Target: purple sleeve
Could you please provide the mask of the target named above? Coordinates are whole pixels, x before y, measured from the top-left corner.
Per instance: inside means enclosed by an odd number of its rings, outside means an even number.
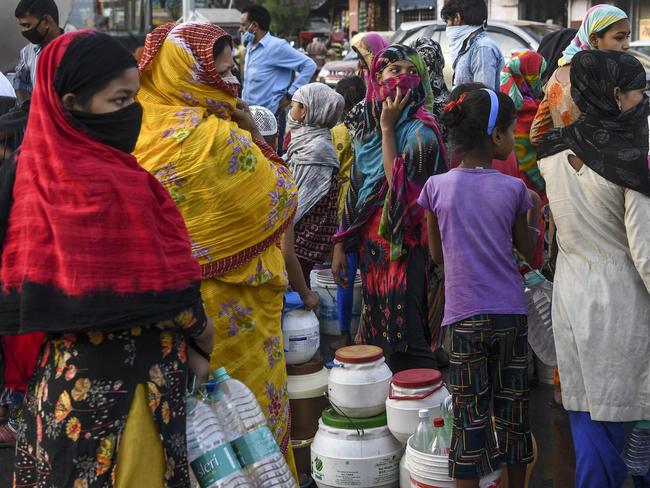
[[[434,183],[433,181],[434,177],[430,177],[425,184],[417,200],[418,205],[426,210],[433,211],[433,204],[432,199],[434,191]]]
[[[517,180],[520,186],[519,191],[519,195],[517,209],[517,215],[519,215],[526,212],[533,207],[533,205],[527,188],[522,180]]]

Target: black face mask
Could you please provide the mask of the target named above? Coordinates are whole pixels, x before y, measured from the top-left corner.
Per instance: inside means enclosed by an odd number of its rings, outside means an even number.
[[[108,113],[96,114],[92,113],[75,111],[69,111],[75,120],[87,134],[105,144],[130,154],[134,150],[140,131],[142,121],[143,111],[141,105],[136,102],[122,109]]]
[[[22,31],[22,35],[31,43],[37,45],[41,45],[44,41],[49,31],[49,24],[48,26],[44,34],[43,34],[38,31],[38,27],[44,19],[42,17],[33,28],[28,30]]]

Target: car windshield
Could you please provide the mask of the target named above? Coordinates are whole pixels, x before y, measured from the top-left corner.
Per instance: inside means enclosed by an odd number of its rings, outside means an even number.
[[[425,32],[427,26],[421,26],[408,30],[404,30],[400,29],[392,36],[391,40],[391,44],[396,44],[409,45],[415,40],[423,36]]]
[[[642,53],[642,54],[646,56],[650,56],[650,46],[634,46],[632,49],[636,52]]]
[[[560,27],[556,25],[552,24],[518,24],[516,25],[525,31],[538,41],[541,41],[544,36],[560,29]]]
[[[350,49],[350,50],[347,54],[343,59],[345,61],[353,61],[358,59],[358,55],[356,51],[354,49]]]

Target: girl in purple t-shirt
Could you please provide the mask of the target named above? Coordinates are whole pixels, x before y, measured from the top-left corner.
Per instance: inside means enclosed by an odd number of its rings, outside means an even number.
[[[453,396],[454,429],[449,460],[450,477],[455,478],[459,488],[478,487],[478,480],[506,463],[511,487],[523,488],[527,463],[532,460],[532,444],[528,420],[527,329],[524,288],[513,254],[513,245],[529,259],[534,246],[525,215],[532,205],[527,189],[521,180],[500,173],[491,167],[493,159],[506,159],[513,150],[516,112],[513,102],[504,94],[483,89],[469,92],[446,107],[442,117],[450,133],[454,151],[462,155],[461,165],[447,173],[430,177],[417,202],[427,210],[428,237],[430,252],[437,263],[444,263],[446,304],[443,325],[451,326],[450,384]],[[495,443],[494,427],[498,438]]]

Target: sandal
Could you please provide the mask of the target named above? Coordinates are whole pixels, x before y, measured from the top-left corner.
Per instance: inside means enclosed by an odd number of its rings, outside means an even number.
[[[16,442],[16,436],[13,430],[9,426],[8,424],[0,425],[0,448],[5,448],[14,447]]]

